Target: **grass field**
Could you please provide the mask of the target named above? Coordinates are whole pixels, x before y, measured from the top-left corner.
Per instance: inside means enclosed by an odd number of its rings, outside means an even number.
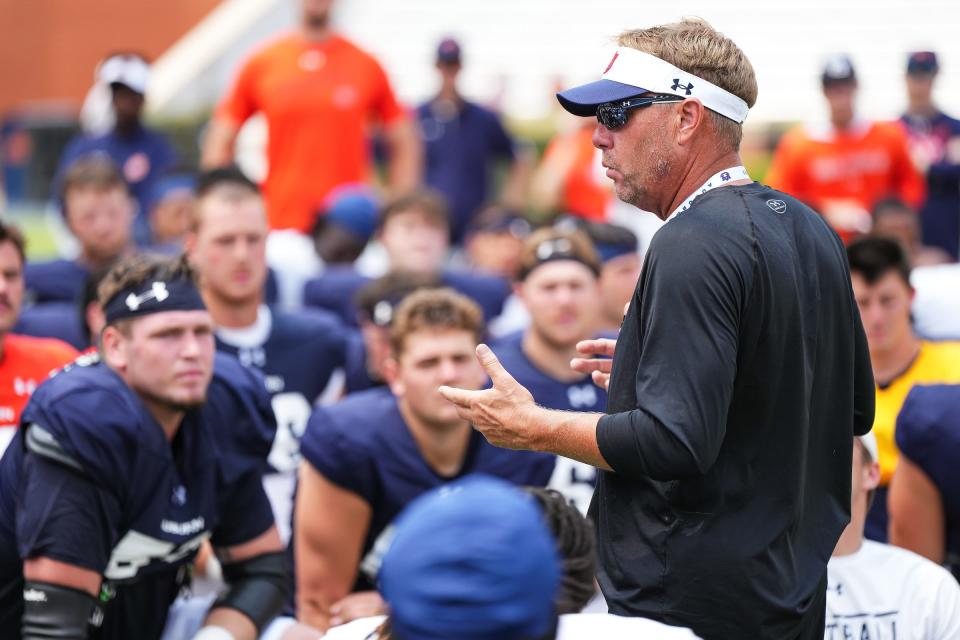
[[[35,205],[21,205],[11,206],[5,213],[3,217],[17,225],[24,234],[26,239],[28,260],[44,260],[58,257],[59,253],[56,238],[57,232],[49,221],[50,217],[45,211],[43,203]]]

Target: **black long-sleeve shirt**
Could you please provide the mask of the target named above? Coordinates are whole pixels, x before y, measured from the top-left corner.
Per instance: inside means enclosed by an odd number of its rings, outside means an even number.
[[[873,422],[874,389],[867,345],[852,292],[844,247],[820,216],[796,199],[756,183],[719,188],[699,197],[689,209],[666,224],[653,239],[638,286],[620,332],[612,374],[607,416],[600,419],[597,435],[601,453],[615,471],[602,473],[590,511],[598,530],[601,586],[613,613],[644,616],[691,628],[705,639],[822,638],[827,561],[849,517],[853,434],[867,433]]]

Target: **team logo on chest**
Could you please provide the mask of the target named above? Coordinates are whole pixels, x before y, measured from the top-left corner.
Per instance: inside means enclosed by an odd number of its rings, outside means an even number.
[[[572,386],[567,389],[568,400],[572,408],[580,408],[591,407],[596,404],[598,399],[595,387],[591,384],[576,386]]]

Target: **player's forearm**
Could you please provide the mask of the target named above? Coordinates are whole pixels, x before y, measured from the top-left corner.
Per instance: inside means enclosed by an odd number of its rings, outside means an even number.
[[[540,434],[537,443],[537,450],[548,452],[585,463],[603,470],[613,470],[600,452],[597,440],[597,425],[602,414],[551,410],[538,407],[532,419],[531,427]]]
[[[228,637],[223,633],[231,634],[233,640],[256,640],[258,633],[256,627],[248,617],[236,610],[223,607],[218,607],[210,611],[205,621],[205,627],[195,636],[195,640],[203,640],[205,634],[212,640]]]
[[[205,168],[212,168],[232,164],[234,157],[234,146],[238,128],[232,124],[218,119],[214,119],[210,121],[201,151],[200,165]]]

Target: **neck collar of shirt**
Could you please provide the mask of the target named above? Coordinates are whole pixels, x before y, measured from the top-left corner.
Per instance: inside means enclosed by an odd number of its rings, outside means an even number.
[[[750,176],[744,166],[739,165],[719,171],[712,176],[702,185],[683,200],[682,204],[671,213],[666,220],[668,222],[689,208],[698,197],[716,188],[737,180],[749,180]]]
[[[223,342],[236,348],[256,348],[265,343],[272,329],[272,313],[267,305],[260,305],[257,312],[257,320],[250,326],[239,328],[218,327],[215,335]]]

